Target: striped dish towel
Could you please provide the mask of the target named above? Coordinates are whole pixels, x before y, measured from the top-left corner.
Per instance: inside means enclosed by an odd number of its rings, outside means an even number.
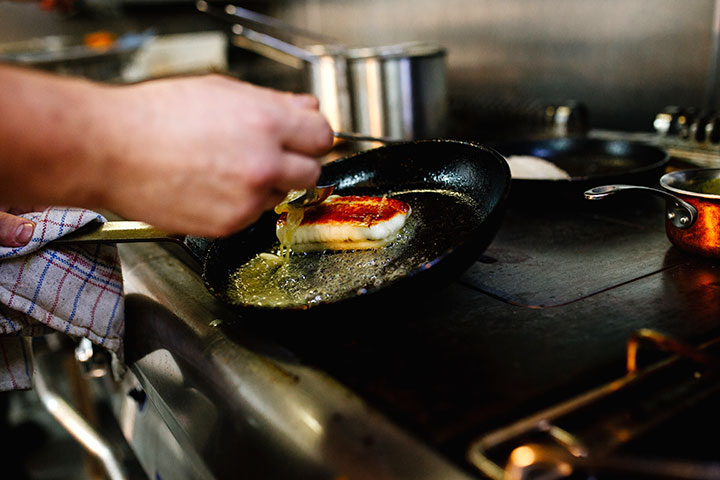
[[[26,389],[32,387],[32,352],[28,338],[58,331],[74,337],[84,337],[106,348],[121,357],[124,326],[123,285],[116,245],[91,244],[79,245],[66,244],[55,246],[48,243],[91,222],[105,222],[105,218],[98,213],[83,209],[53,207],[46,210],[20,215],[36,223],[34,234],[28,245],[16,248],[0,247],[0,391]]]

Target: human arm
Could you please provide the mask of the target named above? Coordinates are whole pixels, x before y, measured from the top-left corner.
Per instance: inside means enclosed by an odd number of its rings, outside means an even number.
[[[153,81],[129,86],[111,86],[0,65],[0,163],[0,203],[11,205],[44,204],[106,209],[128,218],[144,221],[173,232],[210,236],[227,235],[250,224],[291,190],[309,187],[317,180],[321,168],[315,157],[327,151],[332,145],[332,131],[317,109],[317,102],[309,97],[278,92],[215,75]]]

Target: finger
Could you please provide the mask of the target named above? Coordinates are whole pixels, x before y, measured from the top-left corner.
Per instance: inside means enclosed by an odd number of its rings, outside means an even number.
[[[276,180],[273,186],[274,190],[287,192],[294,189],[304,189],[312,187],[315,185],[320,175],[321,167],[318,161],[314,158],[290,152],[283,152],[283,167],[280,175]]]
[[[267,194],[264,204],[264,210],[272,210],[275,206],[279,204],[284,200],[287,195],[286,191],[273,190]]]
[[[42,212],[47,207],[36,207],[32,206],[34,207],[12,207],[7,210],[7,212],[12,214],[15,215],[20,215],[25,213],[34,212]]]
[[[18,247],[26,245],[31,239],[35,227],[34,223],[24,218],[9,214],[4,212],[0,212],[0,246],[11,247]]]
[[[20,215],[25,213],[34,212],[40,212],[44,211],[47,207],[46,206],[14,207],[0,206],[0,212],[5,212],[9,213],[13,215]]]
[[[319,101],[317,97],[313,95],[309,94],[289,94],[289,100],[293,106],[302,109],[315,110],[319,110]]]
[[[328,122],[323,115],[316,111],[309,110],[294,109],[284,123],[284,128],[281,134],[282,144],[285,149],[311,156],[316,156],[321,155],[329,151],[332,146],[333,140],[333,133]]]

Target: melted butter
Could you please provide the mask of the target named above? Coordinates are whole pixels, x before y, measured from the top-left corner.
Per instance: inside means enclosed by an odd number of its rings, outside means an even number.
[[[284,257],[287,261],[290,255],[293,236],[295,232],[302,222],[304,215],[304,208],[287,208],[286,225],[280,242],[283,250],[284,250]]]
[[[378,249],[349,251],[330,251],[290,254],[280,242],[268,245],[267,253],[261,253],[236,269],[231,275],[226,298],[233,304],[275,308],[308,308],[320,303],[329,303],[365,293],[369,290],[395,281],[413,272],[428,267],[444,252],[462,242],[467,232],[464,220],[480,215],[476,202],[462,193],[441,190],[420,189],[400,192],[390,196],[410,204],[412,211],[404,226],[389,245]]]
[[[390,245],[380,249],[372,250],[329,251],[301,254],[283,255],[286,250],[278,243],[276,254],[263,253],[256,256],[241,266],[231,275],[227,294],[232,303],[255,306],[280,308],[285,307],[306,308],[316,304],[335,301],[347,296],[348,292],[364,293],[368,287],[379,287],[385,282],[396,279],[409,272],[405,267],[400,269],[393,267],[405,251],[404,247],[412,236],[415,228],[409,220]]]
[[[283,257],[288,261],[291,250],[292,240],[294,233],[300,225],[304,216],[304,208],[294,208],[289,205],[291,201],[301,196],[306,192],[303,190],[291,190],[283,201],[274,208],[275,213],[280,214],[287,212],[286,225],[283,235],[280,241],[283,251]]]

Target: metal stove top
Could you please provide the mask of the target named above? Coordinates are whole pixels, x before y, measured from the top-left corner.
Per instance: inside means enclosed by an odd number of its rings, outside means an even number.
[[[329,322],[261,325],[221,306],[206,291],[198,274],[172,252],[156,245],[122,245],[121,252],[126,280],[128,315],[127,353],[133,367],[123,383],[112,386],[117,416],[146,470],[167,478],[235,478],[240,469],[250,478],[486,478],[493,475],[479,468],[473,453],[484,436],[626,376],[627,341],[639,330],[650,329],[695,346],[720,336],[720,267],[716,262],[687,255],[672,247],[664,234],[662,201],[617,201],[548,207],[511,204],[493,244],[462,277],[443,289],[400,300],[381,311],[353,312]],[[163,450],[157,440],[161,435],[169,446]],[[675,438],[679,449],[686,440]]]

